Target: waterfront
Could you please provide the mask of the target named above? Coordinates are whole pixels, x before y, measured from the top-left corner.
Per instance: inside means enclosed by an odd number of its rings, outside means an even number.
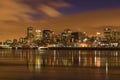
[[[28,49],[14,49],[16,50],[10,49],[1,49],[0,52],[0,80],[41,80],[39,79],[46,80],[89,80],[119,80],[120,76],[120,68],[119,70],[120,64],[120,51],[118,50],[76,50],[46,50]]]

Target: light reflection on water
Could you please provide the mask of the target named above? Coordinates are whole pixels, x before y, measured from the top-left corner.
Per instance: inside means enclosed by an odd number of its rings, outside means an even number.
[[[42,66],[55,66],[53,67],[58,66],[62,66],[67,67],[65,66],[72,67],[107,67],[105,66],[112,67],[120,67],[120,51],[107,51],[101,50],[103,51],[91,50],[40,50],[42,51],[38,50],[31,50],[27,49],[23,50],[21,49],[17,50],[5,49],[1,49],[0,52],[0,59],[4,59],[5,60],[9,59],[10,61],[12,58],[14,62],[17,58],[17,61],[22,61],[27,63],[25,65],[29,66],[27,67],[31,66],[36,68],[40,68]],[[19,62],[18,63],[19,65]]]
[[[6,68],[5,66],[8,66],[14,68],[18,68],[15,66],[20,66],[20,68],[25,67],[26,67],[28,71],[42,71],[47,73],[43,76],[45,76],[49,77],[49,75],[45,75],[48,74],[54,73],[55,76],[59,75],[63,76],[61,73],[59,74],[59,72],[63,72],[66,74],[66,73],[70,75],[74,75],[74,72],[81,74],[82,76],[81,77],[87,78],[84,76],[83,75],[88,74],[92,74],[87,76],[89,76],[89,77],[93,76],[97,78],[101,78],[101,79],[98,80],[102,80],[103,77],[107,78],[105,79],[104,80],[108,80],[109,77],[111,77],[111,74],[120,74],[119,72],[117,73],[115,72],[119,70],[120,64],[120,51],[102,50],[40,50],[32,49],[34,50],[26,49],[19,49],[15,50],[9,49],[1,49],[0,52],[0,67],[2,66]],[[14,70],[16,75],[16,69],[14,69],[11,70],[14,72]],[[113,75],[111,79],[111,80],[113,79],[115,75]],[[80,75],[78,75],[77,74],[78,80]],[[72,77],[68,78],[69,79],[73,78]],[[23,74],[26,75],[26,72]],[[68,70],[65,68],[69,68]],[[41,72],[41,75],[43,75],[43,74]],[[3,73],[5,74],[9,73],[7,72],[8,73]],[[0,74],[4,74],[2,73],[0,73]],[[18,75],[20,74],[18,73],[17,73]],[[8,69],[9,70],[12,68]],[[93,79],[92,77],[91,80]],[[47,71],[46,70],[47,67]],[[5,72],[4,70],[3,72]],[[39,77],[38,75],[37,77]]]

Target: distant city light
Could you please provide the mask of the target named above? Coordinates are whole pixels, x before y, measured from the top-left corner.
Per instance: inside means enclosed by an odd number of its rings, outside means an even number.
[[[102,33],[98,32],[95,34],[99,35]]]
[[[108,28],[106,28],[102,31],[104,31],[104,37],[102,37],[100,32],[96,32],[96,35],[94,36],[87,36],[89,35],[85,32],[74,32],[70,29],[65,29],[59,34],[55,34],[55,32],[50,30],[42,30],[42,31],[38,29],[37,29],[34,31],[33,27],[29,26],[31,27],[27,27],[27,33],[25,37],[20,37],[19,40],[15,39],[12,40],[14,41],[7,39],[9,40],[7,40],[3,43],[4,44],[0,43],[2,46],[3,48],[3,45],[8,45],[8,47],[17,48],[38,48],[38,49],[42,47],[44,48],[45,47],[120,47],[120,32],[118,31],[112,31],[112,29]]]

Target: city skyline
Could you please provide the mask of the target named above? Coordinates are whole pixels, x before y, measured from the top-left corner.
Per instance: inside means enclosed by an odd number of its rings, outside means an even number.
[[[63,30],[59,33],[56,33],[55,31],[47,29],[45,30],[46,29],[40,30],[39,28],[35,28],[32,26],[30,26],[26,28],[26,34],[24,36],[20,36],[17,38],[4,40],[7,41],[12,40],[10,41],[14,40],[12,41],[17,40],[21,40],[21,38],[27,40],[28,43],[29,41],[32,42],[37,40],[41,40],[39,41],[46,39],[48,39],[49,40],[58,36],[62,36],[60,37],[64,36],[68,36],[69,35],[70,37],[70,34],[72,38],[74,34],[75,37],[75,35],[79,37],[80,37],[84,36],[85,39],[85,35],[87,39],[87,37],[90,38],[95,37],[96,38],[97,37],[102,38],[106,38],[107,40],[107,38],[111,39],[111,38],[115,40],[115,39],[119,39],[120,35],[119,37],[120,33],[120,31],[113,28],[111,28],[115,26],[107,26],[104,28],[103,28],[102,32],[99,32],[99,31],[92,35],[88,34],[88,32],[82,31],[84,32],[78,31],[73,31],[72,29],[68,28],[67,28]],[[79,34],[79,35],[76,35],[76,33]],[[81,33],[83,35],[80,35]]]
[[[46,0],[48,1],[40,0],[20,0],[22,1],[16,0],[5,0],[7,1],[2,1],[0,2],[1,6],[0,25],[0,41],[3,41],[7,39],[12,39],[17,38],[20,36],[25,36],[26,32],[26,29],[29,25],[34,27],[35,29],[36,27],[42,30],[45,29],[49,29],[54,31],[57,33],[59,33],[63,31],[64,29],[69,28],[74,31],[79,31],[83,32],[84,31],[89,33],[90,34],[94,34],[99,31],[100,32],[102,32],[103,28],[107,26],[113,26],[113,28],[119,31],[120,21],[120,15],[119,17],[120,11],[120,4],[119,6],[120,1],[115,0],[107,1],[109,0],[103,1],[98,1],[91,0],[93,1],[84,0],[86,1],[82,1],[76,0],[78,1],[68,0],[55,0],[57,1],[51,0]]]
[[[64,47],[62,48],[67,47],[80,47],[80,48],[82,47],[91,48],[89,47],[94,48],[119,48],[120,46],[120,31],[114,30],[112,28],[108,27],[104,28],[103,31],[103,37],[100,32],[98,32],[95,34],[91,36],[85,32],[73,31],[70,29],[64,29],[60,34],[56,34],[54,31],[50,30],[43,30],[35,29],[31,26],[29,27],[27,27],[26,31],[26,35],[24,37],[20,36],[19,35],[19,39],[14,39],[16,38],[12,39],[14,40],[8,39],[3,42],[0,42],[0,47],[3,48],[14,48],[12,49],[20,48],[18,49],[24,48],[22,49],[29,48],[34,49],[38,48],[39,50],[42,46],[45,47]]]

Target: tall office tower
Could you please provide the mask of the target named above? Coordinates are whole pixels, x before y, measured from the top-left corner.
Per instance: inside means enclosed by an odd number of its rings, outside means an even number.
[[[72,38],[73,42],[76,42],[83,41],[83,40],[85,37],[85,35],[81,32],[72,32],[71,36],[72,34]]]
[[[56,35],[54,31],[51,31],[51,40],[53,43],[56,42]]]
[[[42,39],[42,35],[41,30],[37,29],[36,30],[36,37],[35,35],[36,40],[41,40]]]
[[[112,39],[116,42],[120,40],[120,32],[116,31],[113,31],[112,34]]]
[[[34,40],[33,27],[32,28],[31,26],[27,28],[27,37],[28,41],[32,42]]]
[[[104,31],[104,37],[108,40],[112,39],[111,38],[111,29],[109,28],[105,28]]]
[[[72,38],[72,34],[71,36],[72,31],[69,29],[65,29],[61,34],[61,40],[62,42],[66,42],[67,43],[73,41],[71,40]]]
[[[51,39],[51,30],[43,30],[43,40],[48,41],[52,40]]]

